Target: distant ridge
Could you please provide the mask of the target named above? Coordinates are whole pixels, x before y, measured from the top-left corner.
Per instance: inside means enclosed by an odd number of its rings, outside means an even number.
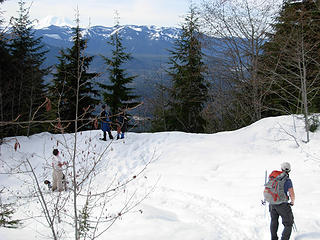
[[[116,32],[119,32],[123,40],[123,44],[129,53],[136,57],[140,56],[158,58],[161,62],[164,56],[169,56],[168,49],[171,49],[174,42],[179,35],[181,30],[177,28],[150,26],[125,25],[117,27],[94,26],[87,28],[83,28],[82,31],[83,35],[88,41],[87,53],[93,55],[110,55],[111,51],[110,47],[108,43],[110,36]],[[42,37],[43,42],[50,50],[69,48],[72,44],[72,26],[68,25],[68,21],[64,21],[53,18],[49,18],[38,24],[37,28],[35,28],[35,33],[36,37]],[[62,26],[54,25],[49,25],[55,21]],[[55,62],[48,59],[50,64]]]
[[[106,72],[106,67],[101,55],[109,57],[111,54],[111,47],[108,43],[112,34],[119,32],[122,39],[123,46],[126,46],[126,52],[130,53],[133,59],[125,64],[125,68],[128,74],[138,76],[132,84],[138,95],[143,96],[152,95],[150,89],[154,88],[156,82],[161,81],[167,81],[168,77],[166,75],[165,70],[168,66],[169,50],[173,50],[174,43],[182,31],[180,28],[172,27],[165,27],[138,25],[123,25],[118,27],[94,26],[87,28],[82,28],[82,34],[88,41],[86,52],[87,55],[94,56],[94,60],[90,66],[90,71],[102,73],[97,81],[105,83],[109,82]],[[48,17],[47,20],[43,20],[35,29],[35,37],[42,37],[43,44],[48,51],[46,58],[45,66],[51,66],[57,64],[60,50],[71,47],[73,34],[71,22],[66,19],[52,18]],[[216,38],[217,48],[224,42]],[[207,56],[214,57],[209,53],[205,52]],[[48,81],[51,81],[52,76],[48,76]]]
[[[108,83],[108,78],[105,63],[101,56],[110,56],[111,52],[111,47],[108,43],[112,34],[119,32],[123,40],[123,44],[126,48],[126,51],[132,55],[133,59],[124,65],[129,75],[136,75],[138,76],[132,84],[132,87],[136,90],[136,94],[142,96],[146,96],[153,93],[150,90],[158,80],[159,72],[163,72],[168,61],[169,53],[168,49],[172,49],[174,42],[179,35],[181,29],[177,28],[150,26],[125,25],[117,27],[94,26],[87,28],[82,28],[83,35],[88,41],[86,52],[87,55],[94,56],[94,60],[90,66],[90,70],[94,72],[98,72],[102,74],[97,80],[99,82]],[[72,45],[72,37],[73,33],[71,24],[67,19],[49,18],[40,22],[35,29],[35,37],[42,37],[42,41],[45,47],[48,51],[44,65],[49,66],[57,64],[60,50],[71,47]],[[48,82],[52,80],[52,76],[48,76]]]

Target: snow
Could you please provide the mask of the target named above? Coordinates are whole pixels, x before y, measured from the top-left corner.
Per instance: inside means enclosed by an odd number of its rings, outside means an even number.
[[[112,32],[107,36],[110,37],[115,34],[118,33],[120,33],[122,29],[126,28],[123,26],[119,26],[121,27],[114,28]]]
[[[142,31],[142,28],[140,27],[135,26],[131,25],[128,27],[135,31],[140,32]]]
[[[194,134],[179,132],[141,133],[127,133],[125,139],[104,142],[97,139],[102,136],[100,130],[83,132],[78,135],[78,160],[81,165],[94,154],[99,155],[110,144],[103,156],[103,161],[99,165],[91,191],[100,191],[116,177],[121,181],[136,175],[151,161],[141,176],[128,185],[126,192],[136,192],[135,198],[140,199],[146,197],[132,212],[121,217],[100,239],[131,240],[147,239],[152,240],[161,240],[165,239],[176,240],[270,240],[269,225],[270,219],[267,207],[261,205],[265,171],[269,173],[273,170],[278,169],[283,161],[291,162],[292,170],[290,174],[296,194],[296,201],[293,210],[297,232],[293,231],[291,239],[305,240],[320,239],[320,191],[317,185],[320,180],[320,131],[311,134],[309,143],[303,142],[306,138],[302,120],[292,116],[282,116],[263,119],[247,127],[238,130],[213,134]],[[71,147],[74,140],[71,134],[58,135],[43,133],[29,137],[16,137],[22,147],[14,151],[14,139],[1,147],[1,159],[12,162],[18,159],[31,158],[40,179],[51,178],[50,159],[52,149],[58,147],[66,160],[73,153],[66,146]],[[0,228],[0,240],[43,239],[44,235],[50,235],[50,230],[27,216],[35,216],[41,206],[33,201],[18,211],[17,216],[24,217],[24,227],[17,230]],[[27,181],[25,178],[0,174],[0,184],[27,192],[30,185],[21,185],[21,181]],[[66,233],[65,239],[72,239],[72,231],[68,225],[61,223],[61,227]],[[116,209],[122,202],[121,197],[109,206]],[[46,197],[57,198],[57,193],[51,193]],[[279,235],[283,229],[280,220]]]
[[[168,41],[178,38],[179,33],[180,29],[177,28],[159,27],[153,25],[149,26],[125,25],[123,26],[106,27],[102,26],[86,26],[82,27],[82,35],[91,38],[95,36],[100,36],[103,38],[110,38],[114,34],[118,32],[127,35],[131,33],[126,30],[132,30],[134,31],[133,35],[147,37],[151,40],[155,40],[164,39]],[[72,21],[66,18],[62,17],[52,16],[48,16],[47,18],[41,19],[35,27],[37,29],[45,30],[50,31],[54,31],[52,34],[48,33],[43,35],[48,37],[60,40],[62,35],[56,33],[57,29],[51,26],[57,26],[61,28],[61,34],[65,34],[69,35],[73,32],[71,27],[73,27],[76,25]],[[135,36],[129,36],[125,39],[130,40],[134,40]],[[67,40],[71,41],[72,37]]]
[[[59,36],[61,35],[55,34],[44,34],[44,36],[51,38],[58,39],[56,40],[61,40],[63,39]]]
[[[159,39],[161,35],[159,34],[161,33],[157,32],[151,35],[151,37],[152,41],[154,39]]]
[[[46,28],[52,25],[63,27],[66,26],[73,27],[75,26],[75,22],[65,17],[53,16],[50,15],[42,19],[40,19],[35,27],[35,29],[41,29]]]
[[[178,37],[178,35],[176,34],[167,34],[168,37],[173,39],[177,39]]]

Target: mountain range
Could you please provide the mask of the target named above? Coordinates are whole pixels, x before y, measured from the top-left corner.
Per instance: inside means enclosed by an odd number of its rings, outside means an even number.
[[[94,56],[94,60],[90,67],[90,71],[101,73],[101,77],[97,81],[108,83],[108,77],[106,74],[106,66],[101,56],[111,56],[111,47],[108,43],[111,35],[118,31],[122,39],[123,46],[126,46],[126,52],[131,54],[133,58],[124,67],[129,75],[137,75],[133,85],[139,95],[146,95],[152,84],[157,81],[156,76],[160,75],[158,71],[163,72],[168,61],[169,49],[172,49],[174,41],[178,36],[181,30],[176,28],[149,26],[125,25],[126,26],[115,27],[93,26],[82,30],[83,37],[88,40],[87,44],[86,55]],[[46,50],[48,50],[46,58],[45,66],[52,66],[58,62],[59,50],[72,47],[72,38],[73,32],[72,27],[67,25],[62,26],[53,25],[43,26],[35,28],[35,37],[41,37]],[[57,25],[61,25],[61,22],[56,21]]]
[[[170,28],[150,26],[145,26],[125,25],[127,26],[113,27],[94,26],[87,29],[83,29],[82,31],[84,38],[88,40],[88,45],[86,51],[88,55],[103,55],[105,56],[110,55],[111,51],[110,46],[108,43],[111,35],[118,31],[123,39],[123,44],[126,48],[128,52],[132,54],[134,58],[148,57],[152,58],[156,56],[159,58],[163,57],[167,58],[168,54],[168,50],[172,47],[173,42],[178,36],[180,29],[176,28]],[[34,30],[37,37],[41,36],[45,45],[53,52],[57,49],[59,50],[68,47],[72,47],[72,28],[68,26],[58,26],[52,25],[47,27]],[[48,58],[48,62],[52,61],[55,62],[54,60]]]

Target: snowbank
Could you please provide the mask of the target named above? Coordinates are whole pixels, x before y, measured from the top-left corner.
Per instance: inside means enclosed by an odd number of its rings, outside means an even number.
[[[101,131],[91,131],[80,133],[78,142],[79,162],[84,161],[82,151],[90,152],[85,155],[87,160],[93,154],[101,153],[110,142],[111,144],[98,167],[94,185],[95,190],[99,191],[99,187],[109,184],[115,176],[122,181],[136,175],[151,159],[151,163],[143,173],[142,180],[133,181],[127,191],[137,191],[137,198],[143,198],[149,190],[153,189],[152,193],[138,206],[131,212],[116,222],[101,238],[117,240],[137,239],[160,240],[166,239],[175,240],[237,240],[242,239],[259,240],[270,239],[268,208],[261,205],[263,186],[265,179],[265,170],[269,173],[275,169],[279,169],[282,162],[287,161],[291,163],[292,169],[290,176],[293,182],[296,194],[296,203],[293,210],[298,232],[293,232],[292,239],[320,239],[320,191],[317,185],[320,181],[320,132],[311,133],[311,142],[304,143],[303,121],[291,116],[282,116],[273,118],[266,118],[240,130],[213,134],[190,134],[179,132],[147,133],[128,133],[124,140],[104,142],[99,140]],[[46,132],[29,137],[17,137],[21,148],[14,152],[14,141],[1,146],[1,161],[15,161],[20,158],[30,157],[40,179],[51,178],[50,161],[52,149],[57,147],[62,150],[64,159],[71,159],[72,153],[68,147],[73,146],[73,135],[53,135]],[[0,240],[41,239],[45,235],[50,235],[50,231],[32,218],[24,221],[23,228],[16,230],[0,229]],[[0,185],[27,192],[30,185],[22,185],[24,177],[0,175]],[[40,206],[33,202],[27,209],[18,210],[17,216],[26,218],[34,213]],[[61,226],[66,232],[71,231],[68,226]]]

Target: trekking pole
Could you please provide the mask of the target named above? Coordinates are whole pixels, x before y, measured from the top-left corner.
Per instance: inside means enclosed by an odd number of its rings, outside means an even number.
[[[261,199],[261,204],[265,206],[266,205],[266,201],[264,198],[262,201]],[[267,181],[267,169],[265,172],[265,182],[264,187]]]
[[[296,226],[295,221],[293,221],[293,230],[296,232],[298,232],[298,230]],[[291,208],[292,213],[293,215],[292,206]]]
[[[293,222],[293,230],[296,232],[298,232],[295,222]]]
[[[264,214],[266,220],[267,217],[267,210],[266,203],[266,199],[264,198],[265,199],[261,200],[262,205],[264,205]],[[264,187],[266,185],[267,181],[267,170],[265,170],[265,180]]]

